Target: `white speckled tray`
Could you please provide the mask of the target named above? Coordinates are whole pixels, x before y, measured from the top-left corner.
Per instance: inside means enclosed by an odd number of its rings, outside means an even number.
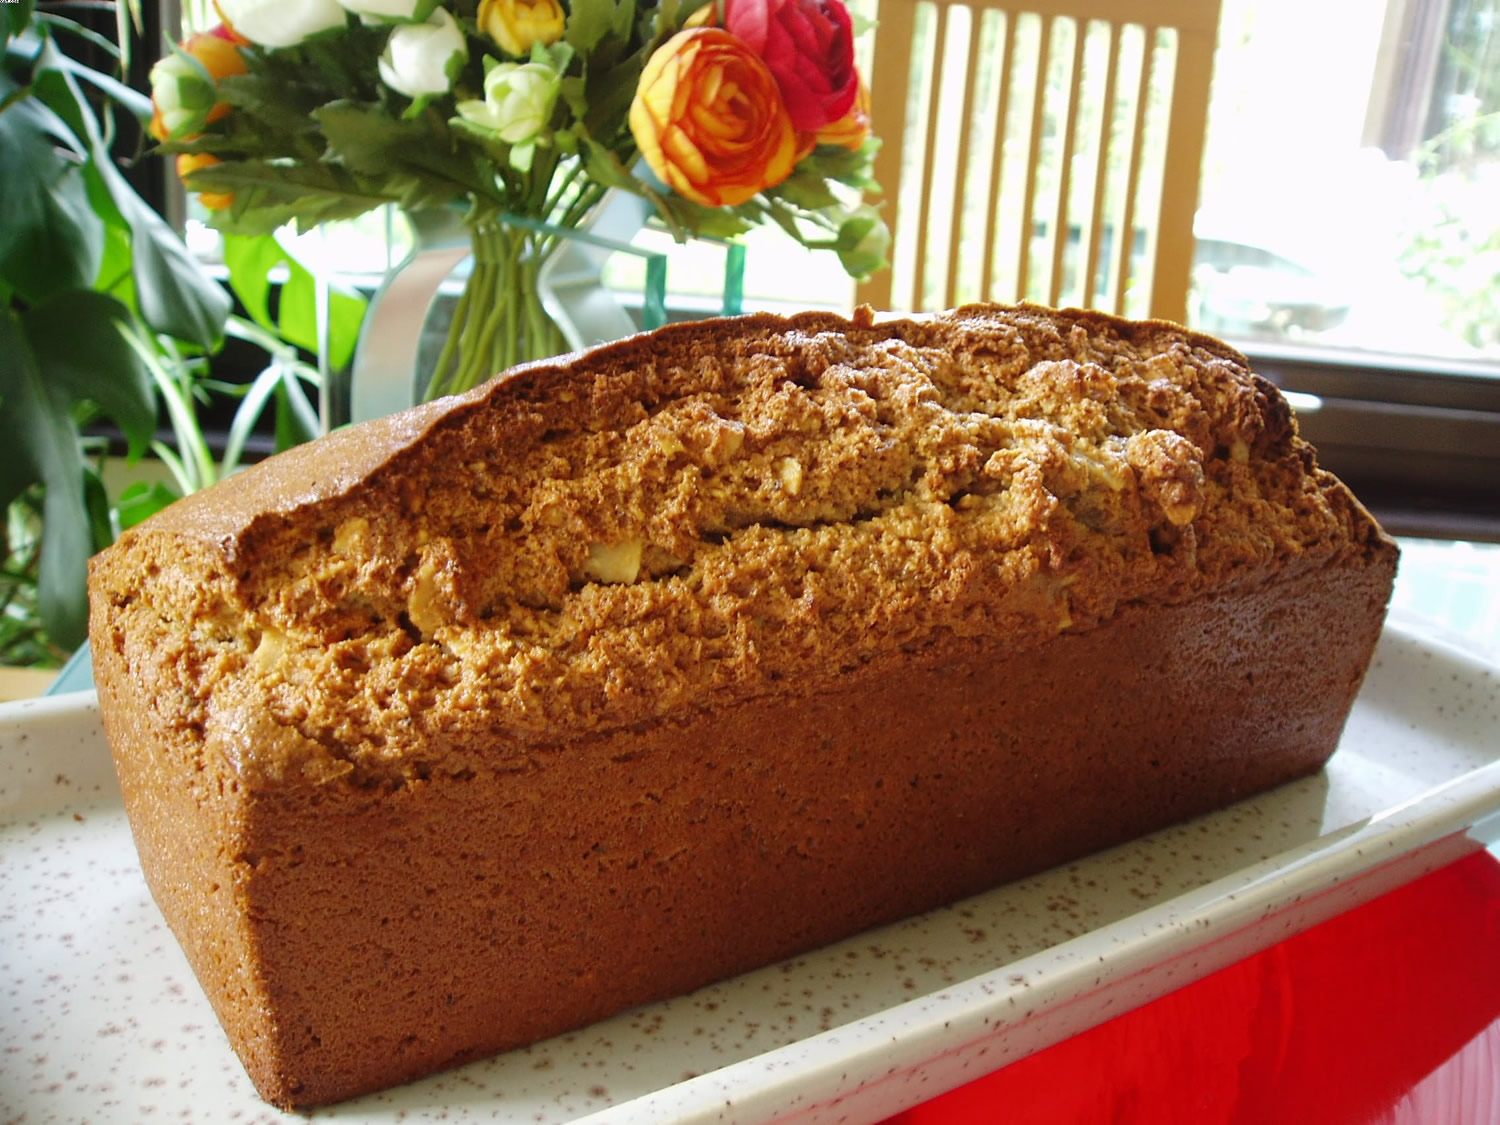
[[[1323,774],[1216,814],[947,908],[543,1044],[310,1115],[358,1122],[493,1120],[532,1122],[874,1121],[1164,993],[1500,837],[1500,670],[1441,641],[1427,625],[1392,620],[1339,752]],[[0,1121],[138,1121],[150,1118],[291,1121],[258,1101],[143,884],[90,693],[0,707]]]

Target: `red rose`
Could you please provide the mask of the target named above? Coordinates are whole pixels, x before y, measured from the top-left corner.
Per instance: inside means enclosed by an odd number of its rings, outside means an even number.
[[[726,0],[725,28],[748,44],[766,63],[775,77],[795,128],[803,132],[816,132],[848,115],[858,92],[858,76],[854,61],[852,20],[843,0]]]

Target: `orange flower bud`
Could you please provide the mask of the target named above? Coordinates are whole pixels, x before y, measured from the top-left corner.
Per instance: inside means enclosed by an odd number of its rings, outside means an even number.
[[[192,172],[221,163],[219,158],[207,153],[185,153],[177,157],[177,174],[189,190],[193,190],[188,180]],[[207,209],[217,211],[229,208],[233,200],[233,193],[203,191],[198,193],[200,201]]]
[[[683,197],[707,206],[736,206],[786,179],[796,165],[797,137],[771,70],[737,37],[717,28],[694,28],[677,33],[653,54],[643,70],[629,116],[629,125],[643,157],[655,173]]]
[[[178,140],[197,135],[210,123],[220,120],[230,112],[230,104],[219,100],[218,84],[223,78],[248,73],[247,63],[234,42],[217,30],[194,35],[180,45],[181,49],[158,60],[150,72],[153,107],[152,136],[159,140]]]
[[[859,83],[858,93],[854,104],[845,116],[816,132],[816,143],[824,145],[839,146],[858,151],[871,134],[870,109],[870,93],[862,78]]]
[[[236,43],[218,28],[193,35],[182,45],[185,51],[203,65],[216,83],[224,78],[248,73],[248,66]],[[227,103],[218,102],[209,111],[206,120],[211,123],[221,119],[230,112],[231,107]]]

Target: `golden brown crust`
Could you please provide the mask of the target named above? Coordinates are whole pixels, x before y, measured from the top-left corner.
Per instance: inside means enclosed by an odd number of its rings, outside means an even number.
[[[926,320],[760,316],[679,326],[507,374],[468,394],[349,430],[267,462],[134,528],[92,564],[92,633],[101,703],[148,879],[259,1088],[280,1105],[329,1101],[553,1032],[1079,854],[1317,768],[1333,749],[1381,625],[1396,549],[1342,484],[1319,469],[1282,396],[1226,345],[1167,324],[1032,307],[972,306]],[[757,894],[800,905],[747,926],[742,908]],[[387,983],[375,966],[397,963],[412,986],[367,996]],[[646,907],[665,907],[658,931],[638,925]],[[474,880],[494,902],[469,915]],[[879,902],[852,893],[875,884],[890,888]]]
[[[97,565],[96,592],[117,602],[116,627],[159,678],[158,693],[200,701],[200,722],[236,725],[208,702],[223,679],[255,681],[244,702],[302,736],[299,752],[322,777],[351,769],[364,779],[474,768],[471,749],[497,731],[531,742],[660,720],[680,710],[788,691],[892,651],[920,648],[937,635],[1006,634],[1019,649],[1108,620],[1122,603],[1178,601],[1367,550],[1373,526],[1341,488],[1323,485],[1279,395],[1226,346],[1162,323],[1129,323],[1093,313],[974,306],[932,319],[863,323],[824,314],[685,324],[557,362],[524,367],[469,394],[350,430],[257,466],[228,485],[188,499],[130,534]],[[260,743],[239,748],[250,768],[285,774]]]

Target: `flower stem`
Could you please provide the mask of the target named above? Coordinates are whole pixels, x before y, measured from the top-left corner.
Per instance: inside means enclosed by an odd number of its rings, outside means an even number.
[[[472,227],[473,267],[456,307],[427,395],[429,399],[468,390],[497,373],[525,361],[558,354],[566,345],[561,333],[548,314],[537,291],[538,272],[547,255],[554,251],[558,237],[498,220],[479,222]],[[575,226],[592,202],[579,209],[593,193],[587,186],[566,210]]]
[[[429,398],[441,393],[441,388],[449,382],[460,354],[459,341],[461,327],[467,322],[473,297],[474,286],[472,276],[464,285],[454,311],[449,331],[446,335],[443,347],[435,364],[429,388]]]

